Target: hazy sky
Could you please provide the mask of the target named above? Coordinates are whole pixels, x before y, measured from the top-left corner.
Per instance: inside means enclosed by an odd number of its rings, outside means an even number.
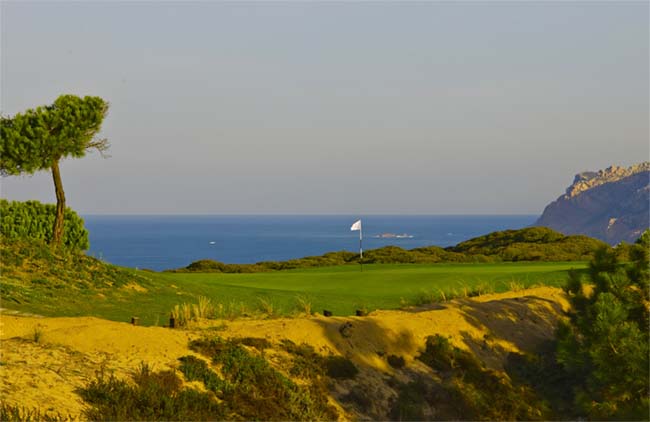
[[[82,159],[70,159],[62,162],[62,175],[69,205],[82,213],[305,213],[536,214],[564,191],[576,172],[633,163],[649,159],[649,2],[510,2],[427,2],[273,3],[179,2],[33,3],[1,2],[1,112],[9,115],[53,101],[59,94],[99,95],[112,104],[101,134],[111,141],[111,158],[104,160],[94,153]],[[2,198],[56,201],[49,172],[29,177],[2,178]]]

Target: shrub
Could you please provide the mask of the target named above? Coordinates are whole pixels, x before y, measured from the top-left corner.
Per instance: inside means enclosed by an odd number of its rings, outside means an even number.
[[[545,227],[534,227],[517,230],[510,230],[495,232],[465,241],[453,247],[443,248],[435,246],[422,247],[406,250],[396,246],[390,246],[364,251],[364,263],[373,264],[447,263],[454,262],[480,263],[510,261],[585,261],[591,259],[597,249],[608,245],[599,240],[580,235],[566,236]],[[359,264],[359,255],[351,252],[341,251],[327,253],[320,256],[312,256],[284,261],[266,261],[253,264],[226,264],[211,260],[199,260],[183,268],[169,271],[182,272],[205,272],[246,273],[353,264]],[[478,291],[472,294],[482,294]]]
[[[180,363],[181,361],[180,369],[187,381],[199,381],[203,383],[207,389],[216,393],[220,394],[228,390],[229,386],[227,382],[220,378],[215,372],[210,369],[205,361],[194,356],[189,355],[179,358]]]
[[[113,375],[106,377],[102,372],[85,387],[77,391],[80,395],[90,406],[85,412],[85,416],[91,420],[220,420],[228,419],[223,406],[216,402],[209,394],[186,388],[182,388],[182,382],[173,371],[154,372],[144,363],[132,376],[133,383],[118,379]]]
[[[271,348],[272,344],[268,340],[264,338],[244,337],[242,338],[232,339],[233,343],[240,344],[247,346],[252,347],[260,351]]]
[[[0,231],[3,237],[10,239],[36,239],[50,243],[52,239],[52,234],[55,215],[55,204],[45,204],[35,201],[18,202],[0,199]],[[64,215],[64,221],[63,244],[67,247],[80,250],[85,250],[89,249],[88,233],[84,226],[83,219],[70,208],[66,208]]]
[[[355,365],[348,359],[341,356],[327,356],[325,363],[327,376],[338,379],[351,379],[355,377],[359,371]]]
[[[387,357],[387,361],[391,367],[398,369],[403,368],[405,365],[405,360],[402,356],[392,355],[388,355]]]
[[[427,402],[425,396],[427,388],[425,382],[419,378],[415,381],[399,385],[398,393],[398,397],[391,407],[390,416],[392,420],[401,421],[420,421],[425,420],[424,410]]]
[[[468,255],[479,256],[489,256],[501,261],[571,261],[591,259],[597,249],[608,246],[603,242],[599,240],[579,235],[567,236],[545,227],[532,227],[516,230],[508,230],[495,232],[462,242],[445,250]]]
[[[311,420],[336,419],[336,411],[329,406],[322,384],[299,386],[269,365],[263,357],[251,354],[235,342],[214,338],[192,341],[189,347],[211,358],[214,363],[220,365],[221,372],[230,387],[224,393],[223,399],[230,411],[229,419],[262,420]]]
[[[650,311],[647,305],[650,301],[649,249],[641,240],[629,249],[630,263],[619,263],[616,251],[604,248],[598,251],[589,267],[589,278],[594,287],[591,295],[585,295],[581,286],[582,280],[571,274],[566,290],[573,305],[569,323],[561,325],[558,330],[557,358],[574,381],[574,404],[581,416],[593,419],[646,419],[648,415],[650,381],[647,376],[647,370],[650,365],[649,329]]]
[[[325,373],[325,358],[316,352],[312,346],[305,343],[298,345],[287,339],[283,339],[281,342],[281,347],[293,356],[292,366],[289,371],[291,375],[307,379],[316,380]]]

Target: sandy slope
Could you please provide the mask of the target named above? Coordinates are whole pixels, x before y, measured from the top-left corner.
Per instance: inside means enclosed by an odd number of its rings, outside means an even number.
[[[499,369],[509,351],[531,351],[543,340],[552,338],[554,327],[568,305],[563,291],[546,287],[515,292],[454,301],[434,306],[406,311],[377,311],[366,317],[341,317],[327,318],[320,316],[299,319],[239,320],[225,323],[217,333],[223,337],[264,337],[274,342],[287,338],[297,343],[306,342],[325,354],[339,354],[349,357],[360,366],[369,386],[377,382],[379,376],[394,371],[386,363],[386,355],[393,354],[402,356],[415,367],[414,358],[424,346],[426,336],[438,333],[449,336],[457,346],[471,350],[492,368]],[[176,366],[178,357],[192,353],[187,346],[189,340],[207,334],[206,325],[189,331],[137,326],[87,317],[79,318],[37,318],[2,314],[0,321],[0,395],[6,402],[79,416],[85,406],[73,390],[86,384],[102,368],[119,376],[125,376],[142,362],[153,365],[156,370]],[[35,333],[41,333],[40,341],[34,342]]]

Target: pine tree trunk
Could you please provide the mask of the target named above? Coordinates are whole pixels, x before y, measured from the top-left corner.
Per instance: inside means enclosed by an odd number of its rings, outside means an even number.
[[[57,200],[55,218],[53,228],[52,245],[58,246],[62,244],[64,225],[65,197],[61,179],[58,160],[52,164],[52,174],[55,187],[56,198]]]

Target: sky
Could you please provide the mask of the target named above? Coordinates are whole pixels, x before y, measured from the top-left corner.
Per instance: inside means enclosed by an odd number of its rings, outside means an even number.
[[[83,214],[541,214],[545,205],[562,194],[577,172],[602,169],[612,164],[626,166],[650,159],[649,2],[236,2],[1,2],[0,112],[9,116],[53,101],[61,94],[98,95],[111,104],[100,135],[111,142],[110,158],[104,160],[96,153],[60,163],[68,205]],[[50,173],[45,173],[1,179],[0,196],[10,199],[56,202]]]

